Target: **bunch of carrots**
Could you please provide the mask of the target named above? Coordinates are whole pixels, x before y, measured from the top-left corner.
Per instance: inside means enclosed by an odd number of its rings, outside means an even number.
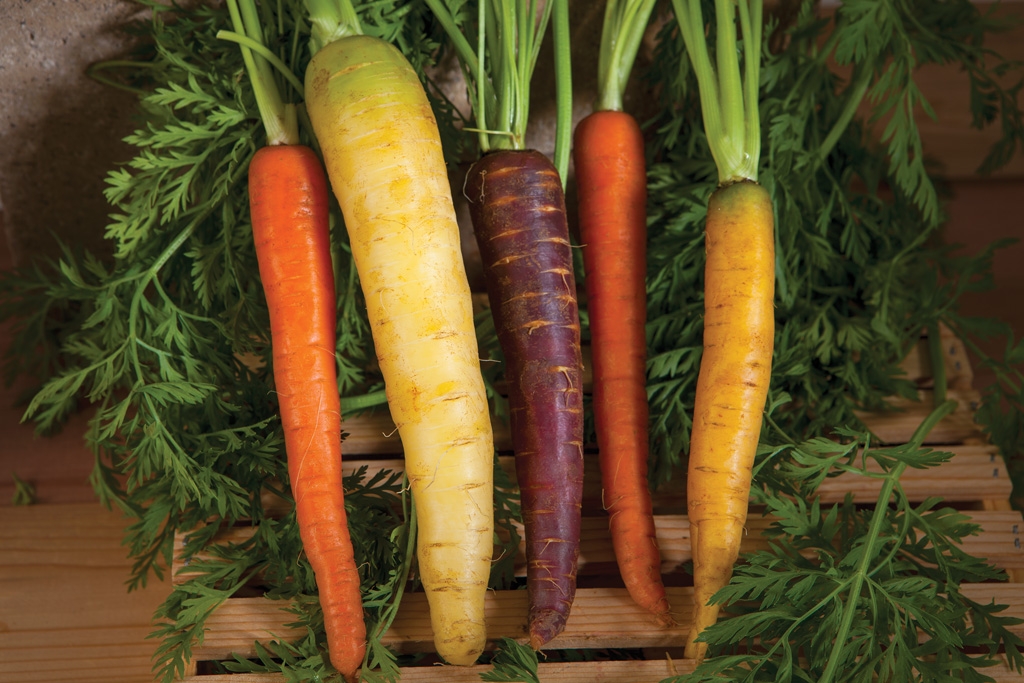
[[[308,0],[313,58],[296,90],[303,99],[320,155],[300,142],[294,104],[284,104],[275,85],[273,57],[262,46],[254,0],[228,0],[268,143],[254,157],[248,174],[253,234],[270,315],[274,374],[300,534],[320,591],[330,662],[349,681],[357,680],[364,660],[366,632],[341,479],[341,405],[335,372],[335,300],[328,221],[328,184],[338,201],[362,288],[392,417],[400,433],[418,524],[417,558],[438,652],[449,664],[472,665],[486,646],[484,604],[493,547],[493,438],[458,227],[437,125],[421,82],[398,48],[363,33],[350,0]],[[560,93],[569,91],[567,0],[480,0],[476,21],[460,27],[443,0],[426,1],[450,37],[467,78],[481,151],[463,186],[485,270],[488,296],[502,352],[525,531],[530,644],[539,650],[562,632],[575,596],[583,478],[583,373],[576,282],[564,195],[571,143],[579,195],[579,220],[592,341],[594,414],[610,533],[623,582],[633,599],[666,628],[676,625],[662,580],[647,473],[646,320],[646,178],[643,135],[637,121],[622,108],[624,89],[656,0],[608,0],[602,33],[598,99],[570,140],[571,102],[561,96],[554,159],[525,147],[529,84],[549,19],[554,27]],[[771,200],[756,182],[759,142],[756,105],[761,14],[759,1],[737,3],[747,57],[742,79],[738,67],[731,2],[718,2],[717,70],[709,64],[699,0],[674,0],[675,13],[700,84],[704,117],[722,183],[708,205],[705,333],[687,482],[697,601],[687,654],[700,659],[705,649],[698,634],[718,617],[709,599],[729,580],[742,528],[772,355],[773,231]]]

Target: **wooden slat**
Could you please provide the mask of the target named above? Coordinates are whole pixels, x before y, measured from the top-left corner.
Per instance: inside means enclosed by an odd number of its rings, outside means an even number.
[[[679,625],[671,628],[662,628],[655,625],[651,616],[635,606],[623,588],[579,588],[565,631],[549,644],[549,649],[615,649],[676,648],[684,646],[691,614],[692,589],[688,587],[671,587],[666,590]],[[288,625],[295,618],[283,609],[288,603],[279,604],[263,598],[239,598],[227,601],[208,621],[209,630],[203,643],[195,647],[194,654],[198,661],[225,659],[235,654],[245,657],[255,656],[253,641],[257,639],[296,639],[305,633]],[[395,622],[383,639],[385,644],[399,654],[433,652],[433,644],[425,596],[421,592],[405,596]],[[488,624],[488,648],[493,648],[502,637],[521,639],[525,635],[526,591],[492,591],[487,597],[485,616]],[[997,584],[966,584],[961,588],[966,596],[977,602],[1007,605],[1004,615],[1024,619],[1024,584],[1001,583]],[[1024,637],[1024,624],[1009,627],[1011,632]]]
[[[94,503],[0,508],[0,681],[63,683],[138,683],[153,680],[152,657],[155,645],[148,637],[153,630],[152,615],[169,591],[169,584],[152,580],[146,588],[129,593],[125,584],[132,563],[122,542],[126,522],[125,518]]]
[[[358,459],[367,456],[398,456],[403,452],[401,439],[386,407],[380,407],[371,412],[351,416],[343,420],[342,427],[346,435],[343,445],[345,457]],[[857,412],[857,417],[863,421],[868,429],[887,444],[905,443],[911,438],[915,430],[934,408],[933,393],[930,389],[920,389],[917,402],[900,397],[891,399],[892,410],[888,412]],[[958,402],[958,409],[938,423],[925,440],[925,444],[958,444],[973,440],[981,440],[984,436],[972,417],[980,399],[978,392],[972,389],[948,390],[947,397]],[[511,438],[507,424],[496,418],[492,424],[495,447],[499,452],[511,452]],[[587,448],[593,449],[595,444],[586,444]]]
[[[668,677],[689,674],[694,670],[693,661],[667,655],[656,659],[575,662],[569,663],[539,663],[538,668],[539,679],[546,683],[658,683]],[[431,665],[401,668],[402,683],[480,683],[480,674],[490,670],[490,666],[459,667]],[[189,677],[184,679],[182,683],[284,683],[286,678],[277,674],[236,674]],[[998,683],[1020,683],[1024,678],[1019,672],[1011,670],[1002,656],[1002,663],[979,670]]]
[[[966,502],[993,499],[1007,500],[1012,490],[1012,484],[1003,459],[996,448],[988,444],[973,444],[952,446],[936,446],[935,450],[953,453],[952,459],[938,467],[923,469],[907,469],[900,480],[907,498],[916,502],[932,496],[942,497],[946,502]],[[855,474],[846,473],[838,477],[828,479],[822,483],[818,490],[823,502],[838,502],[849,492],[858,503],[870,503],[876,500],[880,487],[879,480]],[[877,465],[872,461],[868,466],[868,471],[877,471]]]
[[[690,617],[692,588],[668,588],[669,596],[680,624],[670,629],[656,627],[652,616],[637,608],[623,589],[599,588],[580,588],[577,593],[572,611],[562,634],[550,642],[549,649],[674,647],[684,644]],[[269,638],[294,639],[302,634],[288,625],[295,617],[281,608],[289,605],[257,597],[230,599],[210,616],[205,641],[194,648],[194,656],[198,661],[222,659],[236,653],[251,657],[254,653],[253,640]],[[426,597],[421,592],[404,595],[397,619],[382,640],[389,647],[401,654],[433,652],[433,642]],[[525,635],[526,595],[525,590],[489,592],[486,599],[485,614],[490,649],[503,637],[520,638]]]
[[[581,585],[565,632],[549,645],[551,649],[644,649],[647,660],[542,665],[543,681],[595,680],[610,683],[642,683],[689,671],[687,662],[673,662],[651,655],[658,652],[677,652],[684,643],[690,615],[690,587],[668,588],[679,626],[669,629],[659,628],[648,615],[637,608],[619,584],[601,503],[601,483],[593,447],[586,454],[585,508],[579,566]],[[983,531],[964,540],[964,550],[1018,576],[1024,569],[1024,554],[1019,537],[1024,525],[1020,513],[982,502],[1008,500],[1012,486],[999,453],[985,442],[972,417],[979,396],[971,387],[970,364],[956,364],[965,355],[962,345],[944,330],[942,349],[947,366],[948,394],[960,407],[934,429],[925,442],[954,454],[951,461],[937,468],[907,471],[900,482],[909,497],[916,501],[937,495],[949,503],[967,503],[984,509],[967,512]],[[254,640],[289,639],[300,635],[288,625],[295,617],[283,609],[289,605],[260,598],[231,598],[209,619],[206,640],[194,650],[195,661],[223,659],[233,654],[252,657]],[[401,441],[385,407],[375,413],[346,419],[345,472],[361,467],[399,471],[403,468]],[[930,361],[924,341],[902,364],[908,376],[918,384],[920,401],[894,400],[895,410],[887,414],[867,413],[860,416],[883,443],[905,443],[932,408]],[[684,495],[678,482],[654,493],[659,544],[666,575],[676,572],[691,558]],[[423,593],[406,594],[398,617],[385,637],[385,644],[401,654],[433,652],[428,610]],[[525,590],[489,592],[486,605],[490,647],[501,637],[521,638],[525,631]],[[874,503],[880,489],[880,480],[855,474],[846,474],[825,481],[819,489],[823,503],[835,503],[851,493],[858,503]],[[476,680],[485,667],[462,668],[425,666],[403,669],[403,681]],[[986,589],[1024,614],[1024,589],[994,585],[967,588],[972,596],[987,597]],[[753,512],[749,520],[744,552],[767,546],[762,533],[771,522]],[[223,530],[216,541],[225,543],[243,541],[254,532],[245,527]],[[264,507],[271,515],[287,512],[288,503],[272,496],[264,496]],[[496,447],[507,452],[510,437],[503,423],[495,422]],[[176,557],[173,572],[175,582],[188,579],[184,558]],[[275,677],[237,678],[223,677],[224,683],[270,683]],[[515,477],[513,457],[504,454],[499,462],[514,483]],[[524,559],[520,550],[516,572],[523,574]],[[215,683],[214,677],[198,676],[191,680]],[[1005,680],[1024,681],[1010,672]]]
[[[891,399],[895,411],[889,413],[858,413],[868,427],[887,443],[899,443],[908,441],[917,427],[932,409],[932,366],[927,341],[923,340],[915,345],[901,364],[907,378],[920,386],[920,401],[916,403],[902,398]],[[961,443],[967,440],[978,439],[982,436],[972,417],[980,395],[972,387],[973,374],[963,343],[944,326],[940,330],[950,398],[956,399],[961,406],[937,426],[925,442],[935,444]],[[342,426],[346,436],[343,449],[347,457],[400,455],[402,451],[401,439],[386,406],[379,406],[372,411],[344,418]],[[511,441],[508,425],[499,419],[493,422],[495,446],[501,452],[511,452]],[[584,392],[590,392],[589,375],[585,375]]]
[[[919,391],[919,401],[913,401],[900,397],[890,398],[891,412],[858,412],[857,416],[864,422],[866,427],[886,444],[897,444],[909,442],[917,428],[934,408],[933,392],[929,389]],[[949,390],[946,397],[957,402],[958,407],[936,425],[923,442],[927,444],[959,444],[983,440],[983,434],[974,420],[974,413],[980,401],[980,394],[974,390]]]

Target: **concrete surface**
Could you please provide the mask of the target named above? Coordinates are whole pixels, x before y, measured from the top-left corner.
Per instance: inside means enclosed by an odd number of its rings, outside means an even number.
[[[16,264],[32,253],[54,254],[55,244],[52,235],[94,250],[103,250],[102,234],[109,208],[102,194],[106,172],[130,156],[130,149],[120,141],[133,129],[134,97],[91,80],[85,72],[90,63],[119,57],[130,47],[130,38],[119,28],[139,13],[139,6],[125,0],[0,0],[0,198],[5,236]]]

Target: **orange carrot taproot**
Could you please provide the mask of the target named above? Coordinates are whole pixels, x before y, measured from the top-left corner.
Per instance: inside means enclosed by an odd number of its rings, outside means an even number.
[[[591,113],[577,125],[574,137],[574,159],[577,183],[578,207],[590,325],[593,381],[593,406],[603,490],[603,503],[609,514],[610,535],[622,579],[634,602],[656,615],[662,624],[673,623],[660,569],[661,564],[647,474],[648,446],[648,407],[646,391],[646,175],[642,132],[634,117],[625,112],[605,110]]]
[[[322,609],[330,663],[351,683],[356,681],[365,653],[366,635],[359,575],[347,522],[342,475],[341,411],[335,364],[336,298],[329,229],[328,189],[325,171],[315,151],[300,143],[295,106],[283,103],[268,61],[243,43],[242,52],[267,136],[267,144],[254,154],[248,170],[248,188],[254,245],[269,315],[275,395],[279,405],[290,482],[303,549],[313,570]],[[253,0],[229,0],[228,6],[236,32],[221,32],[220,36],[260,44],[262,32]]]
[[[351,682],[363,660],[366,635],[358,573],[347,523],[342,482],[341,414],[335,367],[335,293],[328,226],[328,199],[326,179],[319,159],[310,148],[299,145],[277,145],[259,149],[249,167],[249,189],[253,230],[260,272],[269,310],[276,394],[280,407],[290,479],[303,548],[316,578],[332,664]]]

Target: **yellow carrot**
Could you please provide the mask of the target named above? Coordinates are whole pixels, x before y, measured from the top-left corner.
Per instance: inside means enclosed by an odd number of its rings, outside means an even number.
[[[703,352],[697,383],[687,476],[687,495],[694,568],[694,613],[685,656],[701,661],[709,644],[697,638],[718,619],[719,606],[710,604],[712,596],[730,581],[744,530],[753,468],[770,380],[774,340],[774,213],[770,193],[757,183],[761,139],[758,108],[763,8],[762,0],[715,0],[716,36],[715,65],[711,61],[700,0],[672,0],[677,21],[699,88],[705,133],[718,170],[719,184],[709,200],[705,234],[706,248]],[[737,32],[742,36],[742,50],[737,40]],[[738,55],[743,56],[742,75]]]
[[[419,526],[417,550],[419,574],[428,599],[437,652],[449,663],[463,665],[474,664],[485,643],[484,602],[493,546],[493,440],[475,333],[470,292],[461,253],[459,232],[435,118],[416,73],[396,48],[371,36],[353,35],[330,42],[316,52],[306,72],[306,103],[333,189],[341,207],[363,293],[391,413],[401,437]]]
[[[712,595],[728,583],[738,554],[746,519],[752,470],[769,383],[774,339],[774,220],[770,195],[757,183],[743,181],[716,189],[709,202],[706,226],[705,306],[703,351],[698,378],[688,467],[687,494],[691,544],[694,561],[694,612],[688,656],[700,658],[707,644],[692,642],[692,638],[716,621],[720,607],[708,604]]]

